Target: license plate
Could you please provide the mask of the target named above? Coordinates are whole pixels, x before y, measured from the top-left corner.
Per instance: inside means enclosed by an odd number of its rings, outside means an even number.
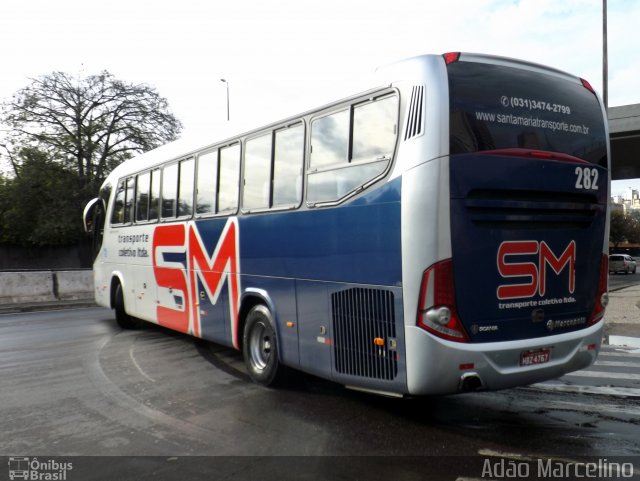
[[[520,363],[521,366],[528,366],[542,364],[547,363],[550,359],[551,353],[551,349],[546,348],[521,352]]]

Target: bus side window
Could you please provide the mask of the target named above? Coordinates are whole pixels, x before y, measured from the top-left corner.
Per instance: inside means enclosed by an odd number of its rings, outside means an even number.
[[[216,189],[217,168],[218,158],[218,149],[198,156],[197,180],[196,197],[196,214],[204,215],[205,214],[213,214],[215,211]]]
[[[286,129],[278,130],[275,133],[273,185],[273,207],[296,206],[300,204],[302,193],[302,177],[304,157],[304,125],[300,123]]]
[[[220,154],[218,174],[218,192],[217,213],[233,213],[237,211],[238,206],[239,188],[240,166],[240,144],[236,143],[228,147],[220,149]]]
[[[398,107],[398,100],[396,96],[391,96],[372,102],[368,102],[354,107],[353,124],[353,133],[352,162],[391,159],[394,150],[396,138]]]
[[[161,218],[175,218],[176,214],[178,178],[178,164],[176,163],[170,165],[164,166],[162,177],[162,205]]]
[[[134,206],[135,178],[131,177],[126,180],[126,193],[125,198],[124,219],[124,223],[129,223],[133,221]]]
[[[151,173],[150,199],[149,202],[149,220],[158,220],[159,213],[160,191],[160,169],[154,169]]]
[[[245,173],[242,204],[243,209],[249,210],[269,208],[270,204],[272,133],[268,133],[248,140],[246,144],[245,155]]]
[[[125,195],[125,180],[120,180],[120,181],[116,190],[114,202],[112,210],[111,220],[111,224],[119,224],[123,223],[124,219]]]
[[[348,162],[349,138],[349,110],[344,110],[313,120],[311,127],[311,140],[312,150],[310,160],[310,169],[321,169],[328,166]]]
[[[143,222],[149,220],[149,202],[150,180],[150,171],[137,175],[136,201],[136,205],[135,209],[137,222]]]
[[[311,127],[311,154],[309,170],[307,200],[310,204],[337,201],[385,172],[393,156],[397,133],[398,100],[396,95],[392,95],[352,105],[349,110],[346,110],[313,120]]]
[[[180,217],[190,216],[193,211],[193,197],[194,191],[193,187],[194,183],[194,158],[190,158],[179,162],[179,184],[177,209],[178,211],[177,215]]]

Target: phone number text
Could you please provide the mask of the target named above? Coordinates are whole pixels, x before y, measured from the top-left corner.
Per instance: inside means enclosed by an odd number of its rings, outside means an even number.
[[[566,105],[552,103],[541,100],[527,99],[529,98],[501,96],[501,103],[503,107],[524,108],[531,110],[545,111],[570,115],[571,113],[571,108]]]

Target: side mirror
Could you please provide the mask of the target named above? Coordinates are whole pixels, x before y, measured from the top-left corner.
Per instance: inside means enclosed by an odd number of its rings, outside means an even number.
[[[94,223],[103,216],[95,215],[100,213],[100,210],[95,209],[101,209],[101,212],[104,212],[104,201],[100,198],[93,198],[85,207],[83,213],[83,221],[84,229],[87,234],[93,234],[95,231],[95,227]]]

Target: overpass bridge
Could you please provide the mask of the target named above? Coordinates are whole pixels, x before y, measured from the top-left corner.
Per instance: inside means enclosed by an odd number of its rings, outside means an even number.
[[[609,108],[608,112],[610,135],[611,152],[612,180],[633,179],[640,178],[640,104],[629,105]]]

